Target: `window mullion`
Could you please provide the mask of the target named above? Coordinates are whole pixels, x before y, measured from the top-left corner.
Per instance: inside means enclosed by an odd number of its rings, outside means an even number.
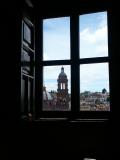
[[[35,81],[35,100],[36,98],[35,103],[35,113],[37,119],[39,117],[42,110],[42,89],[43,83],[42,85],[43,78],[43,74],[42,67],[43,69],[42,62],[43,46],[43,23],[42,19],[39,19],[39,16],[36,15],[35,28],[35,38],[36,42],[35,45],[36,45],[35,50],[35,63],[36,61],[35,65],[36,63],[35,70],[35,78],[36,76]]]
[[[71,15],[70,20],[70,26],[71,42],[71,85],[72,83],[71,88],[71,108],[72,112],[76,112],[75,113],[79,111],[80,98],[79,97],[80,92],[79,87],[79,16],[77,15]]]

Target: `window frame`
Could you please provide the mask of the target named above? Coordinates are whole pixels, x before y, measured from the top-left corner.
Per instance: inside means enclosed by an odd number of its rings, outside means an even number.
[[[34,85],[35,80],[34,65],[35,57],[35,53],[34,46],[35,48],[34,39],[34,26],[33,22],[29,19],[29,17],[23,15],[21,18],[22,18],[21,25],[21,57],[25,52],[29,57],[29,61],[27,61],[21,58],[21,101],[22,101],[23,98],[23,102],[21,102],[21,114],[21,118],[27,117],[30,115],[28,114],[34,115],[34,111],[35,105],[34,107],[34,102],[35,96],[34,98],[35,93],[34,89],[35,83]],[[31,43],[28,43],[26,39],[24,37],[24,24],[30,29]],[[24,79],[24,87],[22,86],[22,82]],[[22,94],[26,95],[24,96],[26,97],[22,96]],[[30,69],[25,69],[26,67]],[[23,94],[22,91],[24,92]]]
[[[36,43],[35,44],[35,54],[36,58],[35,65],[35,94],[36,99],[35,104],[36,102],[35,108],[36,118],[61,118],[78,119],[76,118],[85,119],[110,119],[112,110],[111,93],[111,71],[110,73],[111,65],[111,56],[112,58],[110,43],[110,36],[111,38],[110,30],[111,32],[110,25],[110,12],[108,8],[103,8],[97,9],[99,8],[96,9],[86,10],[75,13],[64,14],[64,15],[60,14],[53,16],[46,16],[41,17],[37,14],[35,17],[35,39]],[[102,63],[104,62],[108,62],[109,74],[110,104],[110,111],[80,111],[80,75],[79,77],[80,71],[80,65],[83,64],[91,64]],[[53,66],[56,65],[70,65],[71,71],[71,111],[42,111],[42,104],[43,98],[42,100],[43,94],[42,95],[43,76],[43,69],[41,69],[45,66]],[[80,59],[79,54],[79,16],[84,14],[102,12],[104,11],[108,12],[107,13],[108,33],[108,56],[106,57],[100,57],[84,58]],[[70,17],[70,60],[53,60],[47,61],[43,60],[43,21],[44,19],[53,18],[59,18],[66,17]]]

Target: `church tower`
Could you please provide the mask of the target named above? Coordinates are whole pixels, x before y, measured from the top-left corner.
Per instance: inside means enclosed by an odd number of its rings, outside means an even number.
[[[57,81],[58,85],[57,94],[57,99],[58,105],[63,106],[68,108],[69,95],[68,94],[68,81],[67,76],[64,71],[64,69],[62,66],[61,71],[61,72],[58,77]]]

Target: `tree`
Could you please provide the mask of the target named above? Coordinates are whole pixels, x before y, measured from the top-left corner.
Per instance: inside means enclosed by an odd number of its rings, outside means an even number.
[[[87,99],[88,95],[89,97],[90,91],[84,91],[84,95]]]
[[[104,88],[103,90],[102,88],[102,94],[108,93],[106,92],[108,91]]]

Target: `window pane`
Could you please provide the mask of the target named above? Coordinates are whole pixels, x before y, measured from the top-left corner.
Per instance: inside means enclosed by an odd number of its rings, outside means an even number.
[[[21,114],[24,118],[24,116],[28,116],[30,113],[31,117],[34,113],[34,93],[35,95],[34,90],[34,82],[33,78],[29,77],[25,75],[23,75],[21,81]]]
[[[107,12],[101,12],[97,13],[87,14],[79,16],[79,20],[80,34],[80,58],[100,57],[108,56],[108,36],[107,19]]]
[[[23,31],[24,29],[23,36],[24,39],[27,43],[31,44],[31,31],[29,27],[25,22],[24,24],[23,28],[24,26]]]
[[[83,111],[109,111],[110,109],[110,102],[109,85],[108,67],[108,63],[100,63],[98,64],[88,64],[80,65],[80,110]]]
[[[66,17],[62,18],[56,18],[43,20],[43,60],[59,60],[70,59],[70,19],[69,17]]]
[[[71,81],[70,74],[70,66],[66,65],[64,66],[45,66],[43,69],[43,110],[46,111],[69,111],[71,108],[71,100],[70,96],[71,92],[70,85]]]

